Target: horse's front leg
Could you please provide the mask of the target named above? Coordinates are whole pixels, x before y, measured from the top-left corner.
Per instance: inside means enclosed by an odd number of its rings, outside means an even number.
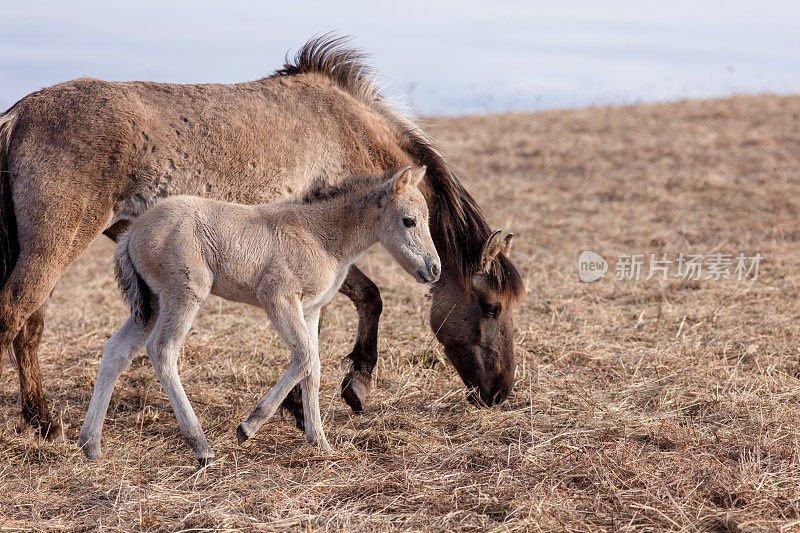
[[[351,266],[348,275],[340,289],[343,294],[350,298],[356,307],[359,319],[356,339],[353,349],[347,357],[352,363],[352,369],[345,377],[341,386],[341,395],[355,413],[359,413],[363,411],[371,385],[372,373],[377,362],[378,354],[377,350],[378,328],[379,321],[382,310],[382,301],[379,289],[362,271],[355,266]]]

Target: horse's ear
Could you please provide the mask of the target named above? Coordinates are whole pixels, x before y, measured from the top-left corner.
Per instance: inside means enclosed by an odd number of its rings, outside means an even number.
[[[505,241],[501,241],[500,235],[501,231],[497,230],[489,236],[482,249],[480,261],[480,268],[481,272],[487,273],[490,271],[492,262],[495,258],[502,250]]]
[[[503,240],[503,244],[501,252],[507,256],[510,256],[510,252],[514,235],[513,233],[509,233]]]
[[[391,189],[394,194],[401,194],[410,187],[413,181],[411,166],[407,166],[396,173],[393,179],[393,183]]]

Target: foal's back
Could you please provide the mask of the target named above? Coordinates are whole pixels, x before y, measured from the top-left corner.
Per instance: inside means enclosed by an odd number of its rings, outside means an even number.
[[[136,220],[120,246],[126,247],[134,265],[150,289],[158,295],[204,298],[210,293],[232,300],[252,305],[261,305],[260,297],[277,285],[279,290],[303,294],[321,288],[308,286],[321,276],[301,276],[314,268],[327,270],[331,268],[303,215],[304,205],[287,203],[250,206],[191,196],[177,196],[163,200]]]

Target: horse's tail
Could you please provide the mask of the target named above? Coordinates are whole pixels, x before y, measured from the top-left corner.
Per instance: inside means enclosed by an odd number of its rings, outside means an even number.
[[[141,325],[146,325],[151,319],[153,314],[152,299],[152,292],[135,268],[130,256],[129,247],[131,232],[127,232],[120,238],[115,255],[115,272],[118,285],[126,302],[129,306],[135,321]]]
[[[9,172],[8,153],[12,132],[16,117],[12,112],[0,116],[0,289],[5,285],[16,263],[19,253],[19,246]],[[0,372],[2,372],[2,366],[5,348],[0,347]]]
[[[8,157],[8,150],[16,116],[11,113],[0,115],[0,287],[4,286],[10,276],[19,255],[19,247],[9,172]]]

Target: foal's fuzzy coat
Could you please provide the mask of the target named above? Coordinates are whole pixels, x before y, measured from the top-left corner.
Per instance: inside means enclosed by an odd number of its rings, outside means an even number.
[[[354,181],[341,190],[325,191],[303,203],[266,204],[253,206],[226,203],[197,197],[179,196],[164,200],[138,218],[119,244],[116,256],[119,283],[132,309],[131,317],[105,346],[96,385],[78,443],[89,458],[99,459],[102,424],[115,382],[143,344],[172,405],[182,431],[202,464],[213,460],[213,453],[177,376],[177,357],[202,302],[211,294],[263,308],[293,354],[290,368],[236,431],[241,443],[269,419],[295,384],[301,383],[307,439],[332,453],[322,428],[318,398],[320,367],[317,338],[319,311],[340,288],[352,263],[374,243],[380,241],[405,270],[422,282],[435,282],[442,268],[428,228],[428,213],[425,199],[416,187],[424,176],[424,167],[416,171],[407,169]]]

